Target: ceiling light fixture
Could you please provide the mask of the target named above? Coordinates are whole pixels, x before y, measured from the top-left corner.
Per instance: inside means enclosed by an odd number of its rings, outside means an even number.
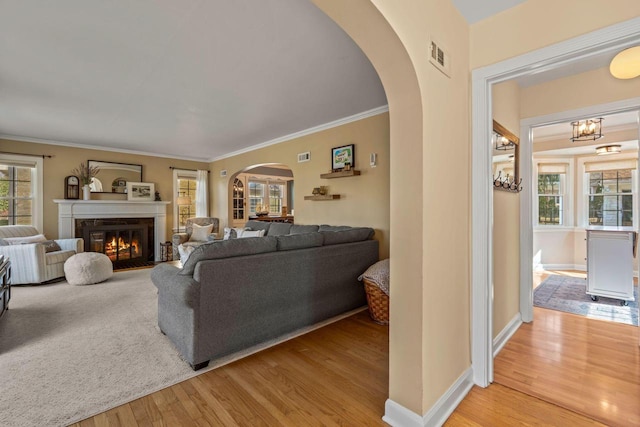
[[[516,144],[511,141],[507,138],[496,132],[494,132],[493,137],[494,135],[495,149],[498,150],[503,150],[503,151],[516,149],[515,148]]]
[[[596,154],[598,155],[602,155],[619,154],[621,151],[621,145],[616,144],[614,145],[609,145],[601,146],[596,148]]]
[[[636,46],[624,50],[618,53],[613,59],[610,64],[610,72],[615,78],[622,79],[631,79],[640,76],[640,46]]]
[[[602,122],[603,118],[599,118],[595,119],[589,119],[580,121],[570,122],[573,129],[573,136],[571,137],[571,141],[587,141],[591,140],[595,141],[603,136],[602,131]]]

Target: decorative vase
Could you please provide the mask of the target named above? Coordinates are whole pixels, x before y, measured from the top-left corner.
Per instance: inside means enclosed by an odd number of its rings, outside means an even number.
[[[86,200],[90,200],[90,188],[89,184],[85,184],[83,187],[83,200],[88,201]]]

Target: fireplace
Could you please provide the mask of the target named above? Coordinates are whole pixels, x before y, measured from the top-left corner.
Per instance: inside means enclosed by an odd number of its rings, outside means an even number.
[[[154,256],[154,218],[115,218],[113,219],[76,219],[76,237],[83,238],[85,251],[98,252],[107,255],[111,260],[115,269],[143,266],[153,264]]]
[[[58,206],[58,238],[84,237],[83,232],[77,232],[78,222],[83,220],[87,223],[96,223],[102,219],[102,225],[107,225],[107,221],[135,220],[146,219],[152,220],[147,228],[148,232],[147,242],[149,248],[146,254],[153,261],[160,262],[161,244],[165,242],[167,237],[166,208],[170,202],[162,201],[138,201],[134,202],[126,200],[87,200],[53,199]],[[110,225],[123,225],[119,222]]]

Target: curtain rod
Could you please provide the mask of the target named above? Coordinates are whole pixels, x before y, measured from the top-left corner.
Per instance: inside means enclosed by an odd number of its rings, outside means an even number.
[[[195,169],[189,169],[177,167],[171,166],[169,166],[169,169],[173,170],[175,169],[187,171],[198,171]],[[209,169],[208,171],[207,169],[207,173],[210,173]]]
[[[49,158],[51,158],[54,156],[50,155],[38,155],[21,153],[2,151],[0,151],[1,154],[8,154],[21,155],[35,157]]]

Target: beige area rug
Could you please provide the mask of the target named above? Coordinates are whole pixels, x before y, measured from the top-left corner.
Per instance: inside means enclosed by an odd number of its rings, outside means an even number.
[[[190,378],[364,310],[366,306],[291,333],[279,338],[211,362],[208,368],[195,372],[181,358],[170,342],[157,328],[157,291],[150,279],[150,269],[117,272],[107,282],[89,286],[73,286],[64,281],[48,285],[12,287],[12,296],[8,310],[0,319],[0,427],[42,426],[64,426],[87,418]]]
[[[150,269],[118,272],[106,282],[89,286],[71,286],[66,281],[40,286],[13,286],[9,309],[0,319],[0,426],[60,426],[75,422],[194,376],[194,372],[180,357],[167,338],[159,332],[157,325],[157,300],[156,289],[150,281]]]

